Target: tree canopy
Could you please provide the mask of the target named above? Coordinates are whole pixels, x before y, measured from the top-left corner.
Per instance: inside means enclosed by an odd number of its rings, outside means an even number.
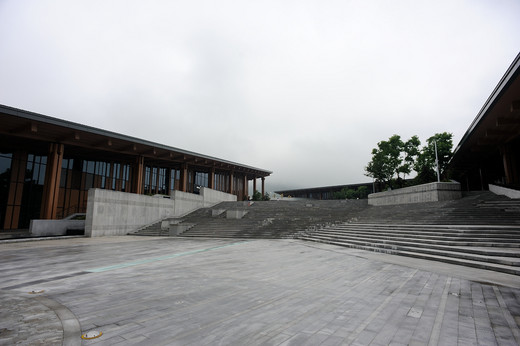
[[[426,176],[434,176],[436,180],[436,167],[435,144],[436,142],[440,176],[447,177],[446,167],[452,156],[452,150],[453,144],[452,139],[453,135],[450,133],[444,132],[442,133],[438,133],[427,139],[427,143],[423,148],[414,167],[419,176],[422,174]],[[420,181],[424,183],[428,181]]]
[[[435,171],[435,143],[437,143],[437,149],[439,160],[440,171],[446,176],[445,171],[447,164],[451,158],[452,142],[452,133],[442,132],[444,133],[438,133],[427,139],[427,144],[420,150],[421,143],[418,136],[412,136],[408,141],[403,141],[399,135],[393,135],[386,141],[382,141],[377,144],[377,148],[372,149],[372,159],[365,168],[365,175],[373,178],[378,182],[388,187],[402,187],[404,179],[414,171],[417,172],[416,183],[424,183],[436,180]]]
[[[340,191],[336,192],[334,192],[333,197],[333,199],[366,199],[368,195],[368,188],[365,186],[360,186],[356,189],[353,189],[345,187]]]
[[[406,176],[410,174],[414,166],[416,159],[419,154],[420,139],[415,135],[404,143],[399,135],[393,135],[386,141],[382,141],[377,144],[377,148],[372,149],[372,159],[365,168],[366,175],[372,177],[377,181],[392,187],[392,180],[395,175],[397,184]]]

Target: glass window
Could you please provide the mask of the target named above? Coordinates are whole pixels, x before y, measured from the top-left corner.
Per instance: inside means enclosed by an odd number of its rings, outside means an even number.
[[[113,167],[112,184],[112,189],[115,190],[116,188],[116,181],[120,179],[119,174],[120,176],[120,166],[122,166],[118,163],[114,163]]]
[[[159,193],[163,194],[167,194],[166,175],[166,168],[159,168]]]
[[[151,193],[150,192],[150,182],[151,168],[148,166],[146,166],[145,169],[144,190],[144,193],[147,194]]]
[[[156,193],[157,189],[157,167],[153,167],[152,170],[152,176],[151,189],[151,193]]]
[[[126,186],[127,182],[129,183],[130,172],[131,166],[129,165],[124,165],[123,168],[123,175],[122,180],[121,191],[126,191]]]
[[[10,170],[11,166],[12,154],[2,153],[0,153],[0,174],[4,173],[9,170]]]

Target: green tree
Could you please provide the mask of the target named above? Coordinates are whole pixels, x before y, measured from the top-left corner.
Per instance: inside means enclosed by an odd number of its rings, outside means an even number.
[[[401,155],[401,151],[404,145],[399,135],[394,135],[387,141],[381,141],[377,144],[377,148],[372,149],[372,159],[365,168],[366,175],[375,179],[376,181],[381,182],[386,185],[391,185],[391,179],[398,170],[402,162]]]
[[[333,199],[352,199],[363,198],[367,198],[368,194],[368,188],[365,186],[361,186],[356,189],[353,189],[345,187],[340,191],[334,192],[333,197]]]
[[[367,186],[359,186],[357,189],[358,198],[362,199],[366,199],[368,196],[368,190]]]
[[[346,192],[346,199],[354,199],[358,198],[358,196],[357,191],[352,189],[348,189]]]
[[[342,188],[341,191],[337,191],[333,193],[333,199],[345,199],[347,198],[346,195],[347,188]]]
[[[427,140],[427,145],[423,147],[414,166],[415,170],[418,174],[415,180],[418,183],[428,183],[436,180],[436,166],[435,162],[436,158],[435,153],[435,144],[436,142],[439,165],[439,170],[442,177],[446,179],[448,176],[446,169],[448,163],[452,156],[452,152],[453,144],[452,139],[453,135],[450,133],[445,132],[441,133],[437,133],[429,138]]]
[[[414,136],[404,143],[399,135],[393,135],[386,141],[382,141],[377,144],[377,148],[372,149],[372,159],[365,168],[366,175],[373,178],[378,182],[391,187],[395,184],[393,180],[395,176],[399,186],[402,186],[401,173],[403,178],[411,173],[413,167],[413,163],[419,154],[419,148],[420,142],[418,137]]]
[[[262,199],[262,194],[257,190],[255,190],[253,194],[252,199],[254,201],[261,201]]]
[[[403,179],[412,172],[415,163],[420,153],[419,147],[421,143],[417,135],[413,136],[407,141],[403,143],[402,152],[403,150],[403,159],[402,163],[398,168],[398,179],[399,177],[399,173],[403,173]]]

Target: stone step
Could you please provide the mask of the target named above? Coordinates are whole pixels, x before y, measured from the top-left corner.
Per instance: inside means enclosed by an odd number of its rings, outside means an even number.
[[[453,241],[476,242],[505,242],[520,243],[520,236],[516,234],[509,234],[493,233],[489,234],[481,233],[476,234],[468,233],[459,233],[461,234],[445,232],[421,232],[416,233],[401,231],[390,231],[376,230],[372,231],[368,229],[363,230],[359,229],[339,230],[341,229],[321,229],[320,232],[336,233],[341,232],[345,234],[356,234],[360,236],[375,237],[373,238],[384,237],[385,239],[400,238],[408,238],[421,239],[435,241],[435,240],[442,241]]]
[[[179,236],[182,237],[195,237],[210,238],[214,237],[221,238],[256,238],[267,239],[278,238],[277,236],[273,236],[270,232],[254,233],[241,230],[218,230],[220,231],[196,232],[198,233],[190,232],[186,232]]]
[[[342,225],[335,225],[335,226],[316,229],[321,231],[332,230],[339,232],[362,233],[372,235],[378,235],[382,234],[390,236],[394,235],[403,236],[411,236],[428,239],[444,239],[448,237],[458,239],[479,238],[495,238],[520,239],[520,233],[513,229],[506,229],[502,230],[496,229],[491,229],[487,231],[484,229],[477,229],[473,230],[469,229],[459,229],[451,228],[447,229],[439,228],[418,228],[414,229],[401,227],[394,227],[389,225],[385,227],[376,227],[372,228],[368,226],[358,227],[360,226]]]
[[[477,242],[509,242],[518,243],[520,240],[520,234],[494,232],[490,233],[452,232],[446,231],[430,232],[432,231],[416,232],[399,230],[385,229],[373,230],[365,228],[342,229],[340,228],[321,228],[313,231],[316,231],[334,233],[355,234],[370,237],[384,237],[388,239],[395,238],[401,238],[412,237],[416,239],[447,241],[463,241],[468,242],[472,241]]]
[[[412,238],[401,238],[389,240],[384,238],[380,238],[357,236],[350,236],[342,234],[315,232],[309,237],[312,237],[342,241],[361,242],[365,243],[378,244],[402,246],[408,246],[430,250],[432,249],[436,250],[451,251],[488,256],[492,256],[503,257],[506,253],[508,257],[516,257],[520,258],[520,244],[514,244],[517,246],[511,246],[511,244],[502,244],[498,243],[495,245],[504,245],[500,247],[496,246],[492,243],[485,243],[447,242],[443,244],[438,244],[441,242],[426,242]]]
[[[520,227],[516,226],[478,225],[426,225],[366,223],[344,223],[331,226],[304,232],[299,238],[304,240],[315,241],[385,253],[402,255],[420,258],[438,260],[447,262],[512,273],[520,273]]]
[[[398,225],[396,224],[380,225],[360,224],[344,223],[336,224],[332,227],[339,230],[369,230],[375,232],[381,232],[388,231],[415,234],[429,233],[436,234],[503,234],[520,235],[520,227],[483,226],[462,226],[458,227],[454,225],[445,226],[441,225]]]
[[[352,248],[389,254],[405,256],[448,263],[496,271],[507,273],[515,275],[520,275],[520,268],[515,266],[508,265],[488,262],[473,258],[470,259],[464,258],[449,257],[444,255],[425,253],[421,251],[412,251],[400,250],[389,248],[384,248],[368,245],[363,245],[354,243],[337,241],[332,240],[318,239],[310,237],[301,237],[300,239],[330,244]]]
[[[470,225],[448,224],[413,224],[403,223],[401,224],[391,224],[390,227],[398,227],[414,229],[422,228],[441,229],[473,230],[491,230],[495,229],[500,230],[518,230],[520,233],[520,226],[514,225],[497,225],[493,223],[476,225]],[[374,223],[349,222],[347,223],[341,223],[341,226],[345,226],[352,225],[362,227],[362,226],[373,227],[388,227],[390,226],[382,222]]]

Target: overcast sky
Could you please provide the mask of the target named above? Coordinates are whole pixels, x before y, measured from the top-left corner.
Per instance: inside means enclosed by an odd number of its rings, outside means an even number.
[[[11,106],[273,171],[266,181],[267,190],[347,184],[371,181],[363,173],[376,143],[398,133],[405,140],[417,134],[423,143],[436,132],[451,131],[457,144],[520,49],[520,0],[418,1],[389,0],[329,1],[324,0],[270,1],[172,1],[90,0],[86,1],[0,0],[0,103]]]

